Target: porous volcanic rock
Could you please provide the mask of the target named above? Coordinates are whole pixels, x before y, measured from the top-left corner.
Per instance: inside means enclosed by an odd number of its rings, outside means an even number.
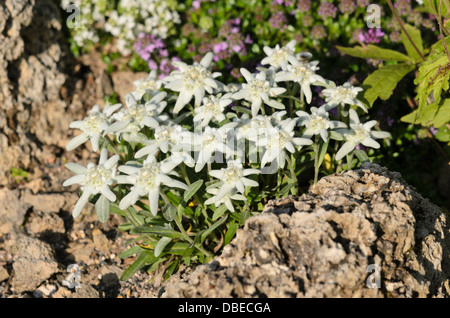
[[[404,182],[400,174],[375,164],[365,163],[360,169],[324,177],[304,195],[269,202],[261,214],[250,217],[233,241],[225,247],[223,253],[208,264],[198,266],[190,275],[179,281],[167,284],[161,296],[166,298],[183,297],[240,297],[298,297],[448,297],[450,293],[450,242],[449,217],[438,207],[417,193],[415,189]]]

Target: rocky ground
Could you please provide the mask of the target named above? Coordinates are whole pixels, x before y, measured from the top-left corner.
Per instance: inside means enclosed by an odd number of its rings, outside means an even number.
[[[118,231],[119,217],[113,217],[105,224],[100,224],[89,211],[79,219],[73,220],[70,214],[77,199],[77,187],[65,188],[61,184],[72,175],[64,166],[67,161],[83,164],[97,161],[97,155],[92,152],[89,145],[72,152],[65,152],[65,145],[75,134],[69,127],[70,122],[83,118],[88,110],[96,104],[104,105],[104,96],[111,95],[116,92],[120,98],[133,89],[132,81],[147,75],[120,69],[112,75],[106,72],[107,67],[97,52],[74,59],[70,53],[65,38],[62,18],[58,7],[53,0],[0,0],[0,86],[0,297],[124,297],[149,295],[152,291],[147,282],[148,277],[136,276],[128,283],[119,282],[118,277],[132,259],[122,261],[116,256],[126,248],[127,237]],[[75,263],[79,265],[82,273],[82,287],[75,292],[62,285],[62,281],[67,277],[66,267]],[[137,294],[136,288],[143,288]]]
[[[93,211],[88,209],[77,220],[72,218],[71,211],[78,198],[77,187],[63,188],[62,183],[72,175],[64,166],[67,161],[85,164],[98,161],[88,145],[67,153],[64,148],[75,132],[68,129],[70,122],[82,118],[94,104],[103,104],[103,96],[117,92],[120,99],[133,88],[132,81],[147,75],[120,70],[109,75],[99,53],[94,52],[76,59],[69,54],[58,9],[52,0],[0,0],[0,119],[0,298],[68,298],[72,297],[95,298],[200,297],[276,297],[320,297],[347,296],[388,297],[447,297],[449,293],[450,260],[449,225],[448,215],[422,197],[396,174],[376,166],[372,172],[359,171],[325,178],[305,196],[269,203],[261,217],[252,218],[219,258],[208,265],[182,269],[166,283],[160,283],[160,277],[151,277],[143,270],[125,282],[119,280],[120,274],[134,259],[121,259],[117,256],[127,248],[128,241],[133,238],[118,230],[121,219],[115,214],[104,224],[98,222]],[[371,262],[381,267],[383,288],[369,290],[364,283],[367,276],[366,268]],[[66,270],[73,264],[79,265],[81,284],[77,289],[65,287],[64,281],[71,274]]]

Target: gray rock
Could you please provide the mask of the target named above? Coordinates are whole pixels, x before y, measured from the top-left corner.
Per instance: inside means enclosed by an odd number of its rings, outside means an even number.
[[[187,278],[166,286],[162,297],[298,297],[448,297],[450,293],[450,232],[449,219],[438,207],[422,197],[402,180],[401,175],[374,164],[364,164],[361,169],[323,178],[304,195],[270,202],[261,214],[250,218],[231,243],[225,247],[223,253],[208,264],[198,266]]]
[[[34,211],[40,211],[46,213],[58,213],[64,207],[66,200],[65,196],[63,194],[51,193],[37,194],[33,194],[28,189],[23,192],[22,197],[23,202],[33,207]]]
[[[67,113],[67,106],[60,98],[60,91],[66,80],[64,70],[68,64],[68,48],[63,37],[61,18],[57,4],[50,0],[3,0],[0,9],[0,153],[0,186],[8,183],[7,175],[12,167],[29,170],[34,158],[38,158],[43,161],[41,157],[45,151],[47,145],[60,145],[64,142],[71,115]]]
[[[29,205],[23,203],[20,199],[20,190],[10,190],[7,188],[0,188],[0,234],[8,234],[14,236],[16,231],[18,231],[24,220]]]
[[[100,294],[99,293],[95,288],[90,285],[84,284],[82,284],[79,289],[78,287],[75,292],[69,295],[67,298],[100,298]]]
[[[50,245],[35,238],[22,235],[8,247],[9,252],[13,255],[13,270],[12,287],[17,295],[18,294],[28,291],[33,291],[43,282],[49,278],[58,271],[58,265]]]

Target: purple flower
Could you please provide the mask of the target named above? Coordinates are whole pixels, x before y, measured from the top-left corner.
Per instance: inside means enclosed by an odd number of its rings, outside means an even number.
[[[199,9],[201,4],[201,1],[197,0],[194,0],[192,3],[192,7],[196,9]]]
[[[340,5],[339,3],[339,8],[341,12],[342,13],[346,13],[350,14],[354,12],[356,8],[356,6],[353,0],[341,0]]]
[[[152,70],[157,70],[158,68],[158,66],[156,62],[152,59],[148,60],[148,65],[151,71]]]
[[[394,5],[400,15],[405,15],[409,14],[412,10],[411,3],[410,5],[410,0],[399,0],[395,2]]]
[[[297,9],[302,13],[308,12],[311,8],[311,0],[299,0],[297,4]]]
[[[368,0],[357,0],[357,2],[358,6],[363,8],[367,7],[370,3],[370,1]]]
[[[287,28],[287,20],[282,11],[278,11],[271,16],[269,20],[269,23],[272,28],[281,30],[282,31]]]
[[[326,1],[325,1],[323,2],[322,2],[319,8],[318,13],[321,17],[324,20],[330,17],[333,18],[337,17],[336,16],[337,9],[333,4]]]
[[[373,28],[375,29],[369,29],[369,31],[367,32],[360,32],[358,39],[359,41],[367,44],[372,43],[378,43],[380,42],[380,38],[382,38],[385,34],[382,30],[378,28]]]
[[[311,35],[314,39],[319,40],[320,40],[326,37],[326,32],[325,28],[321,25],[316,25],[312,28],[311,33]]]
[[[213,45],[213,53],[217,54],[222,51],[226,50],[228,47],[228,46],[227,42],[222,41],[222,42],[217,43]]]

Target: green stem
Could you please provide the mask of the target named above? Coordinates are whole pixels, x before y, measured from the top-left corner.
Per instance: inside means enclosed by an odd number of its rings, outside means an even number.
[[[353,153],[349,154],[346,155],[347,159],[347,170],[351,170],[352,169]]]
[[[417,52],[423,61],[425,61],[425,58],[420,50],[419,50],[409,34],[406,30],[404,26],[403,22],[398,14],[396,9],[394,7],[391,0],[387,0],[387,2],[390,8],[399,24],[402,30],[405,34],[409,41]]]
[[[318,165],[319,159],[319,139],[317,134],[315,138],[315,143],[313,144],[314,154],[314,184],[316,184],[318,180],[319,170],[319,163]]]
[[[295,195],[298,195],[298,181],[295,172],[290,155],[287,155],[286,158],[289,167],[292,180],[293,181],[295,185],[294,186],[294,191]]]
[[[194,194],[194,198],[199,206],[201,206],[201,211],[208,225],[211,226],[212,223],[209,221],[209,217],[206,211],[206,207],[203,203],[199,198],[197,194]],[[186,167],[184,163],[181,163],[180,165],[182,173],[183,176],[186,182],[189,187],[191,186],[191,183],[187,173]]]
[[[202,247],[202,246],[197,244],[193,244],[195,242],[189,237],[189,236],[184,229],[178,218],[174,218],[174,220],[176,224],[186,241],[187,241],[200,251],[206,256],[211,259],[213,255]]]
[[[107,134],[105,137],[104,135],[104,139],[112,146],[114,153],[120,156],[120,152],[118,150],[116,145]]]

